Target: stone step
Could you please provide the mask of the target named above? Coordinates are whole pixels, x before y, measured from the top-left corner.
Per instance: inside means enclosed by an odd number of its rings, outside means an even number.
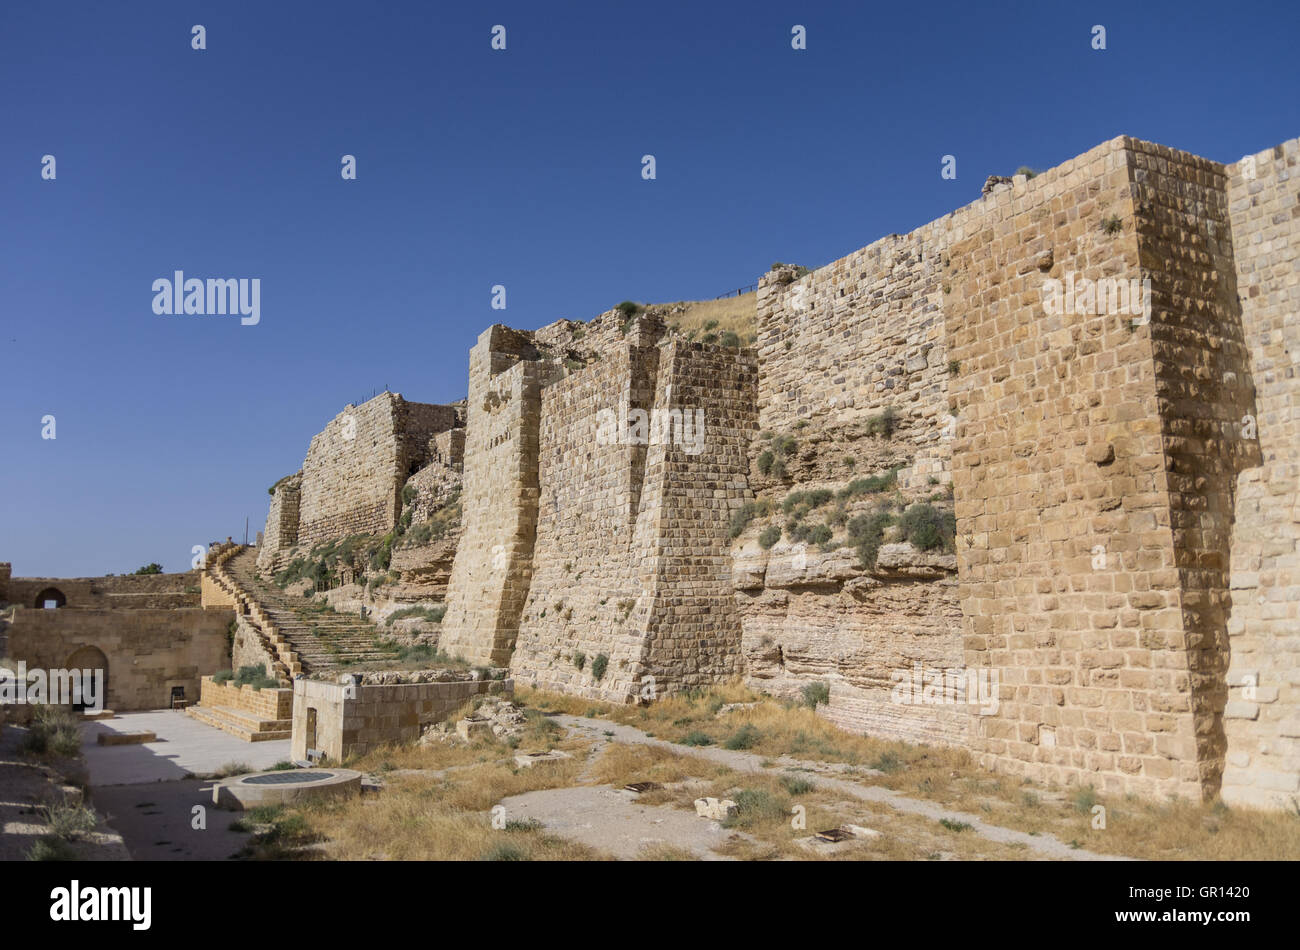
[[[221,706],[191,706],[186,708],[186,714],[202,722],[249,742],[265,741],[290,738],[291,734],[291,720],[276,720],[268,719],[243,711]]]

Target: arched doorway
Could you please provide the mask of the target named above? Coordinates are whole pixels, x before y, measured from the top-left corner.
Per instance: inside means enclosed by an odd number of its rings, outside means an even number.
[[[96,671],[102,671],[102,677],[97,684],[92,680],[82,680],[81,685],[81,694],[73,697],[73,708],[77,711],[82,711],[93,704],[98,710],[108,706],[109,666],[107,656],[97,647],[86,645],[78,648],[67,659],[64,666],[66,670],[80,670],[84,676],[88,670],[92,677]]]
[[[66,596],[58,589],[53,587],[47,587],[40,592],[35,599],[34,608],[45,608],[51,609],[64,607],[67,602]]]

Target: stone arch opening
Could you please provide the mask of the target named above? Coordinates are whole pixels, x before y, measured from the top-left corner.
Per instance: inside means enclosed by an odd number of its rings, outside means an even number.
[[[83,679],[79,683],[80,691],[74,695],[72,705],[75,711],[81,711],[89,707],[106,708],[109,685],[109,661],[103,651],[93,645],[83,645],[72,652],[64,664],[64,670],[87,672],[102,671],[102,678],[98,684]]]
[[[59,608],[66,606],[67,600],[66,596],[58,589],[54,587],[48,587],[39,592],[35,599],[34,607],[39,609],[42,608],[52,609]]]

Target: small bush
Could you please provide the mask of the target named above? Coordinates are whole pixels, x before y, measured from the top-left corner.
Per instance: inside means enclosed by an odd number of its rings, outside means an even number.
[[[75,853],[71,846],[64,840],[53,835],[45,835],[35,841],[27,855],[27,859],[31,861],[70,861],[75,859]]]
[[[771,473],[775,459],[774,453],[769,450],[764,450],[758,457],[757,462],[757,466],[761,474],[766,475]]]
[[[861,567],[870,568],[875,566],[880,545],[883,543],[884,529],[894,523],[893,517],[883,510],[870,515],[859,515],[850,520],[847,527],[850,543],[855,546]]]
[[[783,776],[779,781],[788,794],[795,796],[806,794],[814,790],[814,784],[806,779],[793,776]]]
[[[574,652],[572,659],[573,663],[576,668],[581,672],[585,667],[587,658],[583,652]]]
[[[893,752],[883,752],[872,762],[867,767],[886,773],[892,773],[901,769],[904,764],[897,754]]]
[[[592,675],[596,681],[600,681],[603,677],[607,669],[609,660],[607,655],[601,653],[596,656],[592,663]]]
[[[959,833],[973,828],[970,824],[945,818],[939,820],[940,825],[948,830]]]
[[[390,626],[397,620],[416,617],[436,623],[440,623],[445,615],[447,607],[443,604],[431,608],[419,606],[415,606],[399,609],[388,616],[384,622],[386,626]]]
[[[719,339],[720,345],[731,348],[738,348],[742,345],[739,336],[734,332],[729,330],[723,332]]]
[[[828,682],[818,681],[804,686],[801,692],[804,705],[815,709],[818,704],[825,705],[829,703],[830,693]]]
[[[642,305],[629,300],[625,300],[617,305],[616,309],[620,311],[626,318],[631,318],[644,309]]]
[[[1109,235],[1114,235],[1122,232],[1122,218],[1113,215],[1102,219],[1101,228],[1103,232]]]
[[[53,835],[65,840],[74,840],[96,829],[98,821],[94,811],[80,803],[56,802],[41,809]]]
[[[955,517],[952,513],[939,510],[926,502],[909,507],[904,513],[899,521],[903,538],[919,550],[929,550],[940,548],[950,551],[954,550],[955,528]]]
[[[161,565],[155,562],[149,564],[141,567],[134,571],[134,575],[154,575],[164,573]]]
[[[786,804],[765,789],[742,789],[735,797],[737,812],[723,823],[727,828],[745,828],[765,820],[784,819],[787,813]]]
[[[770,525],[759,534],[758,541],[761,548],[765,549],[770,549],[780,538],[782,534],[782,530],[780,526],[776,525]]]
[[[713,739],[702,731],[696,730],[689,733],[680,740],[681,744],[693,747],[699,747],[708,746],[713,744]]]
[[[1095,788],[1091,785],[1079,787],[1074,793],[1073,802],[1076,810],[1085,814],[1090,813],[1092,809],[1097,803],[1097,794]]]
[[[480,859],[484,861],[525,861],[529,860],[526,852],[520,846],[507,842],[503,842],[495,845],[483,854]]]
[[[761,737],[759,731],[750,724],[744,724],[724,742],[724,748],[731,750],[744,750],[753,747]]]

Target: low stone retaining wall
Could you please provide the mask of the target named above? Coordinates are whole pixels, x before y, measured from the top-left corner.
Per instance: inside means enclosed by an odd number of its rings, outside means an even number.
[[[290,718],[293,705],[293,690],[288,688],[264,688],[257,690],[248,685],[238,686],[216,683],[210,675],[201,678],[200,706],[218,706],[250,713],[261,718],[275,720],[286,720]]]
[[[307,760],[309,752],[323,754],[335,763],[385,744],[414,743],[425,726],[439,722],[476,695],[512,696],[514,683],[512,679],[479,677],[476,673],[442,670],[401,673],[354,674],[348,682],[326,682],[300,677],[294,681],[292,711],[292,758],[297,761]]]

